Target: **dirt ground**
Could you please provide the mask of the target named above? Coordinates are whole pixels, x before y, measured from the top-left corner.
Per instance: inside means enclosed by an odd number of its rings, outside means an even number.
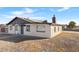
[[[71,32],[73,33],[69,32],[64,32],[60,34],[53,38],[49,39],[43,38],[32,37],[17,35],[11,35],[7,34],[9,35],[0,34],[0,51],[3,52],[9,52],[7,51],[14,52],[75,52],[79,51],[79,33],[77,33]],[[20,41],[17,41],[18,40]]]

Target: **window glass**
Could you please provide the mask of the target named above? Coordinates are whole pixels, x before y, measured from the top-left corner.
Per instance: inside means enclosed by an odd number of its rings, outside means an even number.
[[[18,25],[15,25],[15,31],[19,30],[18,29]]]
[[[26,25],[26,31],[30,31],[30,25]]]
[[[45,25],[37,25],[36,27],[36,31],[39,32],[45,32]]]
[[[10,26],[10,30],[12,30],[12,26]]]
[[[54,32],[56,32],[56,27],[54,27]]]

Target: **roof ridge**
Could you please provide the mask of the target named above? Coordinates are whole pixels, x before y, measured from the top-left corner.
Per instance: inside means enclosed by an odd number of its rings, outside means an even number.
[[[43,22],[48,20],[41,20],[33,19],[26,17],[28,18],[22,17],[16,17],[22,19],[26,21],[28,20],[34,22]]]

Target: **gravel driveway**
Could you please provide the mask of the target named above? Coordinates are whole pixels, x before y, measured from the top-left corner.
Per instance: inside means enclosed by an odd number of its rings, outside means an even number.
[[[9,51],[12,52],[30,52],[28,51],[33,52],[41,52],[39,51],[44,52],[75,52],[79,51],[79,33],[77,32],[64,32],[60,34],[53,38],[49,39],[37,37],[28,36],[20,35],[5,34],[0,34],[0,51],[3,52],[1,51],[5,52],[3,51],[7,52]]]

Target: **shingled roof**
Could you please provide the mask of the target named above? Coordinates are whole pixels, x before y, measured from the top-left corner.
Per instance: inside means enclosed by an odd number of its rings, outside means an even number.
[[[62,26],[60,24],[48,23],[47,20],[42,20],[44,21],[40,20],[35,20],[27,18],[16,17],[8,23],[6,24],[8,25],[14,21],[15,19],[19,19],[30,23],[33,24],[47,24],[55,26]]]
[[[6,24],[8,25],[14,21],[15,19],[19,19],[30,23],[49,23],[45,20],[41,21],[42,20],[37,20],[26,18],[16,17],[8,23]]]

